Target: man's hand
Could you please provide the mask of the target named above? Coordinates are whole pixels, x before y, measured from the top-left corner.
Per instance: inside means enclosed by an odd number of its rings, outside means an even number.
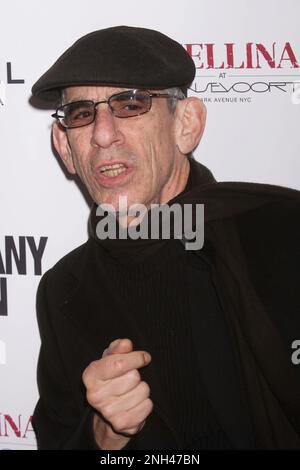
[[[108,348],[104,351],[101,359],[93,362],[84,370],[82,378],[87,391],[87,399],[89,403],[99,414],[95,414],[94,423],[95,438],[101,449],[109,450],[120,449],[127,444],[131,436],[138,432],[143,426],[147,417],[153,409],[153,403],[149,397],[150,389],[147,383],[142,381],[138,369],[149,364],[151,360],[150,354],[144,351],[133,351],[132,342],[128,339],[117,339],[110,344]]]

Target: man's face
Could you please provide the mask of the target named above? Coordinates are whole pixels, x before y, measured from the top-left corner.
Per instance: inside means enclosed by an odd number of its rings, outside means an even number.
[[[100,104],[97,108],[95,121],[90,125],[65,131],[56,126],[55,133],[63,144],[58,147],[55,139],[55,144],[62,157],[62,146],[68,156],[63,159],[70,173],[77,173],[87,188],[92,198],[97,204],[104,203],[112,204],[118,210],[118,196],[127,196],[128,205],[136,203],[144,203],[148,208],[151,203],[163,203],[175,196],[184,188],[188,175],[189,167],[186,157],[180,152],[176,142],[176,113],[171,113],[168,107],[167,99],[162,98],[153,99],[150,111],[142,115],[128,118],[119,118],[113,115],[107,104]],[[106,99],[113,94],[126,89],[100,86],[79,86],[67,88],[64,94],[64,102],[68,103],[72,101],[85,100],[101,101]],[[106,167],[113,164],[121,164],[125,167],[120,174],[104,171]]]

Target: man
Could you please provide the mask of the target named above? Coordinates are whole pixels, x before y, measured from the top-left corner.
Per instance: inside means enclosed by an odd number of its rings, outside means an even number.
[[[69,173],[79,175],[95,203],[90,220],[91,235],[87,243],[67,255],[43,276],[38,293],[38,319],[42,341],[38,369],[40,398],[32,417],[40,449],[220,449],[300,448],[300,390],[299,371],[291,360],[293,340],[300,337],[298,281],[299,192],[285,188],[245,183],[216,183],[209,170],[193,159],[192,153],[200,141],[205,126],[205,108],[199,99],[186,96],[186,90],[196,74],[193,62],[182,46],[158,31],[122,26],[96,31],[77,40],[33,86],[33,94],[46,101],[59,102],[53,127],[53,142]],[[197,204],[205,204],[205,243],[201,250],[187,250],[187,233],[178,240],[171,223],[171,239],[98,237],[96,205],[108,204],[115,210],[119,228],[139,225],[139,218],[128,214],[121,218],[120,197],[126,197],[128,205],[143,204],[148,210],[143,221],[150,217],[153,205],[190,204],[194,211]]]

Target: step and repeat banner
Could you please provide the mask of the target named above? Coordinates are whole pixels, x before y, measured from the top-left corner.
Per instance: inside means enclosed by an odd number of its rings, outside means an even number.
[[[156,29],[179,41],[194,59],[197,73],[189,93],[201,99],[207,107],[207,123],[204,135],[195,155],[198,160],[208,166],[218,180],[263,182],[300,189],[300,30],[299,26],[300,4],[298,0],[216,0],[189,0],[182,2],[152,0],[147,5],[137,0],[107,2],[100,0],[52,0],[46,3],[35,0],[10,0],[1,3],[0,54],[0,146],[1,153],[0,196],[0,449],[36,449],[35,438],[31,423],[31,416],[38,397],[36,382],[36,366],[40,342],[36,320],[35,303],[36,290],[42,274],[64,255],[87,239],[87,224],[90,202],[79,183],[65,172],[53,151],[51,140],[52,110],[35,108],[30,95],[31,86],[65,49],[81,36],[94,30],[122,24]]]

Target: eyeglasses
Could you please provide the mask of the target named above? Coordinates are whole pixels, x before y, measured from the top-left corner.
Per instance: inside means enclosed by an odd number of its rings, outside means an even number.
[[[121,118],[127,118],[137,116],[146,113],[151,109],[152,103],[152,98],[165,98],[182,99],[184,98],[165,93],[152,93],[147,90],[134,89],[111,95],[108,99],[97,102],[90,100],[85,100],[70,102],[58,108],[52,116],[57,119],[64,128],[68,129],[80,127],[88,125],[94,122],[98,104],[107,103],[114,116]]]

